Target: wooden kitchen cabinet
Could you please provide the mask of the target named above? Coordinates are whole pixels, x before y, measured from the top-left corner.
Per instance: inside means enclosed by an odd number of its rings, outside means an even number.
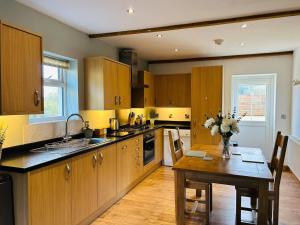
[[[132,94],[133,92],[132,99],[132,106],[138,108],[151,107],[155,107],[155,79],[153,74],[147,71],[139,71],[138,74],[138,87],[132,89]]]
[[[216,116],[218,112],[222,110],[222,75],[223,71],[222,66],[212,66],[208,67],[198,67],[192,69],[191,96],[192,96],[191,101],[192,126],[191,127],[192,145],[203,144],[217,144],[221,141],[219,135],[215,136],[211,136],[210,130],[203,127],[204,122],[206,121],[207,117]]]
[[[156,87],[155,91],[156,105],[158,107],[190,107],[191,105],[191,95],[190,91],[191,87],[191,75],[189,74],[169,74],[167,75],[156,75],[155,78],[155,83]]]
[[[119,193],[125,190],[140,176],[142,175],[143,171],[143,157],[142,153],[143,149],[142,147],[143,137],[138,135],[137,137],[133,138],[117,143],[117,189],[118,193]]]
[[[29,173],[28,177],[28,181],[29,201],[29,217],[30,225],[40,225],[42,220],[43,225],[49,225],[58,224],[71,225],[71,204],[72,200],[71,195],[71,161],[64,161],[64,162],[56,164],[52,166],[40,169]]]
[[[129,66],[106,58],[100,57],[90,57],[85,59],[85,99],[86,109],[91,110],[109,110],[125,108],[131,108],[131,83],[130,68]]]
[[[72,224],[78,224],[81,222],[98,209],[98,198],[97,200],[98,193],[97,184],[98,186],[97,179],[98,166],[97,163],[97,152],[93,151],[77,157],[72,160],[72,166],[71,170],[72,182]]]
[[[160,164],[163,159],[163,128],[162,128],[155,130],[155,162]]]
[[[117,195],[117,146],[115,143],[114,145],[110,145],[106,147],[104,147],[98,150],[98,163],[99,161],[98,168],[98,208],[100,208],[104,206],[108,203],[112,201]]]
[[[1,48],[1,64],[0,62],[1,68],[1,114],[9,115],[18,114],[39,114],[43,113],[43,100],[42,77],[42,37],[32,33],[0,22]]]

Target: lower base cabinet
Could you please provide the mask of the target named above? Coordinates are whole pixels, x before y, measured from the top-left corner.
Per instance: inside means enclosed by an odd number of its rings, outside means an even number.
[[[72,224],[78,224],[84,220],[87,216],[93,213],[97,210],[98,204],[97,195],[98,197],[97,177],[98,167],[97,154],[94,150],[93,152],[78,156],[72,160],[71,174],[72,186]]]
[[[162,154],[162,129],[156,130],[156,157],[152,165],[148,164],[146,169],[143,164],[143,134],[115,144],[109,145],[56,164],[32,171],[22,177],[24,187],[28,192],[28,197],[20,201],[16,200],[16,208],[23,210],[17,210],[18,221],[23,221],[15,225],[75,225],[90,224],[91,220],[113,204],[127,192],[145,176],[156,167],[161,160]],[[23,207],[24,201],[28,201],[28,211]]]
[[[66,225],[71,225],[71,205],[72,201],[71,194],[71,180],[70,173],[68,172],[72,162],[66,161],[61,163],[48,167],[37,170],[29,173],[28,178],[29,178],[28,183],[29,213],[29,221],[30,225],[41,225],[41,221],[43,225],[63,224]]]
[[[102,148],[98,150],[98,159],[99,163],[98,168],[98,208],[100,208],[104,206],[113,200],[117,195],[117,175],[116,177],[117,171],[117,149],[116,145],[109,145],[109,146]]]

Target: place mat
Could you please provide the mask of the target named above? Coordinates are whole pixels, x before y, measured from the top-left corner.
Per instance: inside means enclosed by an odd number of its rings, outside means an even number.
[[[245,162],[259,163],[263,163],[265,162],[263,157],[259,155],[251,154],[246,154],[244,153],[240,156],[242,157],[242,161]]]
[[[201,158],[205,157],[206,153],[206,152],[199,150],[200,151],[196,150],[196,151],[189,150],[184,153],[186,156],[193,157],[197,157]]]

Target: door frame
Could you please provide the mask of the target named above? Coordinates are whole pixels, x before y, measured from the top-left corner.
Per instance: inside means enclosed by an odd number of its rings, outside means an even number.
[[[237,100],[237,91],[236,89],[237,85],[245,83],[245,84],[249,84],[253,83],[258,84],[263,84],[267,85],[267,90],[266,97],[267,95],[266,104],[267,102],[266,110],[267,108],[266,117],[266,121],[241,121],[241,125],[246,126],[266,126],[266,138],[265,145],[267,149],[264,150],[273,149],[273,144],[275,140],[275,129],[276,107],[276,95],[277,77],[277,73],[270,73],[266,74],[264,73],[262,74],[256,74],[236,75],[232,75],[231,102],[231,112],[233,113]]]

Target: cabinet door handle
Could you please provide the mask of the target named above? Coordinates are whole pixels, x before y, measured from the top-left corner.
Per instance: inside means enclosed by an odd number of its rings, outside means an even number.
[[[194,137],[198,135],[197,134],[194,130],[193,135]]]
[[[115,96],[115,105],[118,105],[118,98],[119,97]]]
[[[92,159],[93,161],[93,167],[95,167],[97,162],[97,156],[98,155],[94,154]]]
[[[125,145],[121,148],[124,150],[128,149],[127,148],[127,145]]]
[[[136,143],[140,143],[140,140],[138,139],[136,139]]]
[[[34,105],[37,106],[38,106],[41,100],[40,96],[39,91],[35,89],[34,94]]]
[[[66,179],[68,180],[70,176],[71,172],[71,168],[68,162],[65,167],[66,175]]]
[[[118,104],[121,105],[121,96],[119,96],[119,99]]]
[[[195,118],[193,121],[194,126],[196,126],[197,122],[197,120]]]
[[[99,153],[99,159],[100,157],[99,162],[99,163],[101,166],[104,158],[102,152]]]

